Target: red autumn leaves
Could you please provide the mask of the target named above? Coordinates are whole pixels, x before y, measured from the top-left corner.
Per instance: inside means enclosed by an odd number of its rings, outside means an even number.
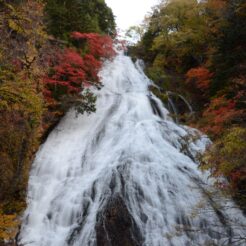
[[[77,43],[76,47],[70,47],[63,50],[59,49],[51,60],[49,74],[44,79],[44,96],[48,103],[59,101],[60,98],[65,95],[75,95],[81,92],[85,88],[91,85],[99,82],[98,73],[102,65],[103,59],[108,59],[114,56],[115,52],[113,48],[113,40],[108,36],[104,36],[94,33],[87,33],[85,34],[77,32],[71,34],[72,41],[76,41]]]
[[[201,129],[205,132],[212,135],[218,135],[222,133],[225,128],[233,122],[236,122],[242,115],[244,111],[237,109],[237,97],[228,99],[225,95],[215,97],[211,98],[210,102],[206,102],[206,108],[202,115],[202,120],[203,118]],[[193,91],[195,90],[198,95],[201,101],[209,97],[211,82],[213,78],[213,74],[207,68],[200,66],[202,67],[193,68],[189,70],[186,74],[186,84],[191,87]]]
[[[187,77],[187,83],[193,83],[195,87],[196,87],[202,91],[203,93],[209,88],[211,81],[211,79],[213,75],[207,68],[203,67],[199,67],[197,68],[193,68],[188,71],[186,75]]]

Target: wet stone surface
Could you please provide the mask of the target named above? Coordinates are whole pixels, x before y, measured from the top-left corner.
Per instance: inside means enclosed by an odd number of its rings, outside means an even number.
[[[138,229],[123,200],[120,196],[115,196],[114,198],[110,199],[104,210],[98,214],[97,219],[96,231],[97,241],[97,245],[104,246],[138,246],[142,245],[142,237]]]

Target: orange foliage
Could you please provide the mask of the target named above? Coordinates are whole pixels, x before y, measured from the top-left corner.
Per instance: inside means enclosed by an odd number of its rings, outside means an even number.
[[[231,123],[236,122],[242,116],[243,112],[243,110],[239,110],[235,108],[236,102],[230,99],[226,99],[225,96],[221,96],[212,100],[208,108],[204,111],[203,116],[206,122],[206,126],[202,130],[209,134],[217,135],[223,132],[225,128],[231,124]]]
[[[221,9],[225,8],[226,4],[226,0],[208,0],[207,5],[209,8],[210,9],[219,10],[223,10]]]
[[[186,78],[186,83],[192,84],[197,88],[204,92],[206,92],[209,87],[211,83],[211,78],[213,77],[213,73],[210,72],[207,68],[203,67],[196,67],[198,68],[193,68],[189,70],[186,74],[187,80]]]

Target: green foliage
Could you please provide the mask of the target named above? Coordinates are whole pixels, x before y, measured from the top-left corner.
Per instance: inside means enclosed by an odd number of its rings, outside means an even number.
[[[246,150],[246,129],[238,127],[231,129],[220,139],[215,143],[207,153],[207,154],[204,158],[206,165],[203,165],[204,168],[209,168],[213,169],[213,171],[217,176],[224,175],[228,177],[230,176],[232,172],[237,171],[241,167],[243,167],[246,160],[246,156],[244,154]]]
[[[70,33],[76,31],[84,33],[90,33],[94,32],[99,33],[103,33],[111,35],[115,35],[115,26],[114,17],[110,8],[106,4],[104,0],[63,0],[65,1],[57,0],[46,0],[46,6],[45,8],[48,32],[58,38],[67,40],[70,36]]]
[[[183,1],[173,0],[161,5],[160,9],[159,9],[154,12],[150,22],[148,30],[144,35],[140,46],[144,47],[146,51],[151,53],[150,60],[154,67],[158,67],[165,69],[172,70],[176,72],[185,72],[190,66],[201,63],[200,51],[205,48],[208,37],[206,31],[205,19],[202,13],[202,4],[198,4],[196,0],[187,0]],[[155,59],[160,60],[160,54],[162,57],[163,63],[158,63]]]
[[[87,89],[88,90],[85,90],[81,96],[80,100],[79,100],[75,103],[73,103],[74,107],[78,114],[82,114],[86,112],[87,113],[95,112],[96,110],[95,104],[97,99],[95,95]]]
[[[192,0],[170,0],[168,1],[162,1],[155,9],[149,21],[148,27],[141,40],[136,46],[130,49],[132,55],[145,60],[146,64],[146,71],[150,78],[154,80],[161,88],[185,95],[192,103],[193,107],[197,112],[198,117],[207,117],[204,113],[214,99],[223,95],[229,100],[235,101],[235,111],[240,111],[245,108],[246,95],[245,91],[246,87],[245,71],[246,57],[245,52],[246,34],[244,22],[245,22],[245,10],[246,6],[242,0],[233,1],[215,0],[200,1]]]
[[[238,141],[245,130],[246,106],[246,34],[246,5],[244,0],[206,0],[202,1],[190,0],[163,0],[154,10],[150,18],[145,32],[141,40],[135,47],[131,47],[130,51],[133,57],[142,58],[146,64],[146,71],[149,76],[161,89],[185,96],[192,105],[195,112],[194,117],[185,119],[187,123],[204,131],[215,141],[213,152],[209,152],[211,157],[207,164],[211,168],[219,171],[212,172],[215,176],[219,173],[227,178],[231,186],[234,186],[235,193],[240,190],[241,196],[246,194],[245,181],[239,181],[245,174],[242,167],[242,160],[244,145]],[[238,175],[240,176],[237,183],[233,177]],[[232,129],[232,133],[228,135],[228,129]],[[159,96],[164,93],[153,92]],[[240,175],[236,172],[240,169]],[[163,102],[167,102],[164,97]],[[175,106],[179,108],[179,104]]]
[[[3,111],[3,110],[8,111],[14,110],[23,111],[23,115],[30,115],[30,124],[35,125],[39,123],[43,111],[42,98],[36,92],[34,88],[33,90],[33,85],[31,81],[25,78],[21,78],[16,76],[11,79],[13,80],[0,84],[0,95],[1,99],[0,106],[0,110]]]
[[[16,200],[17,201],[15,201],[0,203],[0,243],[3,243],[4,246],[4,240],[10,242],[11,242],[17,233],[18,231],[18,227],[20,224],[19,214],[22,213],[25,208],[25,202]]]
[[[41,123],[45,108],[43,101],[43,97],[38,85],[42,71],[38,66],[38,60],[41,50],[41,45],[44,44],[46,36],[44,32],[41,20],[42,16],[42,4],[32,1],[26,1],[19,3],[13,3],[9,1],[3,1],[0,9],[4,13],[0,18],[1,23],[0,32],[5,38],[0,40],[0,118],[1,122],[0,131],[0,202],[4,201],[24,198],[30,164],[33,154],[38,149],[39,140],[42,127]]]
[[[233,194],[235,195],[242,206],[246,209],[245,205],[246,199],[245,193],[246,185],[246,173],[245,169],[246,157],[245,153],[246,151],[246,129],[241,127],[236,127],[230,129],[220,138],[216,141],[206,153],[203,157],[202,162],[201,168],[211,170],[212,174],[217,177],[226,177],[229,181],[229,185],[222,184],[224,188],[228,188],[232,189]]]
[[[214,96],[219,90],[223,90],[223,88],[229,86],[233,78],[242,76],[246,76],[245,70],[246,58],[246,51],[245,53],[246,45],[246,27],[245,23],[246,15],[246,6],[244,0],[229,0],[223,10],[223,14],[220,17],[220,21],[216,25],[217,33],[214,45],[216,49],[211,59],[214,66],[211,67],[212,71],[215,71],[215,74],[211,92]],[[212,20],[215,21],[218,17],[213,13]]]
[[[33,152],[38,146],[38,141],[40,124],[44,110],[43,100],[41,95],[37,94],[32,80],[28,78],[22,73],[14,74],[14,72],[9,69],[3,69],[1,73],[0,96],[1,100],[0,105],[0,118],[1,122],[0,133],[0,139],[1,143],[0,152],[0,191],[1,189],[0,200],[7,197],[16,197],[19,199],[21,196],[20,192],[25,188],[27,182],[26,177],[29,168],[30,162]]]
[[[69,1],[53,0],[44,1],[34,0],[8,0],[10,1],[0,0],[0,36],[5,38],[0,39],[0,148],[0,244],[7,240],[11,242],[18,231],[19,215],[25,207],[24,202],[30,167],[32,161],[42,139],[44,140],[48,133],[70,107],[75,107],[78,113],[91,112],[95,111],[96,96],[86,89],[81,95],[82,86],[81,82],[90,82],[97,76],[97,72],[100,67],[102,57],[108,58],[112,48],[112,39],[106,36],[83,34],[87,37],[93,36],[94,42],[87,43],[77,39],[77,47],[71,47],[77,55],[71,60],[71,56],[63,61],[75,61],[69,72],[64,69],[64,73],[68,76],[72,85],[76,84],[74,88],[79,90],[69,94],[67,89],[60,94],[59,103],[49,104],[45,95],[46,86],[43,79],[47,76],[48,72],[56,67],[51,64],[57,54],[61,54],[67,49],[63,45],[68,43],[47,35],[46,29],[60,39],[68,39],[72,31],[94,32],[114,34],[115,28],[114,18],[111,10],[106,5],[104,0],[73,0]],[[82,59],[83,71],[75,65]],[[47,27],[44,23],[44,6],[46,10]],[[76,75],[72,72],[77,69]],[[74,43],[70,42],[70,47]]]
[[[207,101],[202,97],[203,93],[199,93],[191,86],[188,87],[184,82],[186,79],[186,74],[191,68],[203,66],[206,59],[208,46],[211,39],[211,34],[207,24],[206,11],[205,3],[194,0],[172,0],[168,1],[164,1],[158,6],[156,8],[151,16],[147,30],[140,41],[135,48],[131,48],[131,53],[138,57],[142,58],[146,63],[146,74],[153,80],[163,89],[184,95],[190,102],[193,102],[193,108],[196,110],[200,110]]]

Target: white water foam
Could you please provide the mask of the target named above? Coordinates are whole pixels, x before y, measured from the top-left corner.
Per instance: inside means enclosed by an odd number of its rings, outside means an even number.
[[[42,246],[78,246],[97,245],[95,228],[97,221],[97,214],[102,211],[108,200],[115,195],[120,195],[124,201],[142,236],[141,245],[147,246],[220,245],[225,241],[230,245],[232,238],[241,233],[230,224],[231,219],[245,220],[240,211],[232,208],[221,211],[217,203],[219,199],[212,198],[207,191],[208,173],[201,173],[194,160],[197,153],[202,152],[211,141],[196,130],[191,128],[175,124],[160,101],[148,91],[148,87],[151,83],[142,71],[139,65],[134,65],[128,56],[119,55],[111,62],[107,62],[100,73],[101,81],[104,86],[97,94],[97,111],[89,115],[80,115],[75,118],[75,113],[72,109],[51,134],[38,152],[30,174],[28,193],[28,207],[24,216],[19,239],[19,245]],[[224,199],[222,202],[224,206],[235,207],[233,203]]]

